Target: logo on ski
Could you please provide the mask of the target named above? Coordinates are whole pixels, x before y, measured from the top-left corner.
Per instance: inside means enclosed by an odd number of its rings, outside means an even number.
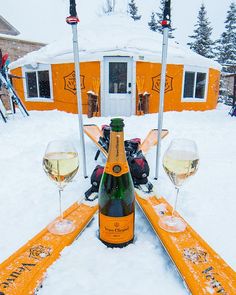
[[[208,262],[207,261],[207,253],[204,251],[200,249],[196,248],[185,248],[183,252],[184,257],[185,259],[190,261],[195,264],[204,263]]]
[[[52,249],[48,247],[45,247],[41,245],[36,245],[38,246],[35,246],[30,249],[30,253],[29,256],[30,258],[39,259],[45,258],[51,255]]]
[[[4,282],[0,282],[0,287],[4,288],[2,289],[7,289],[9,287],[13,284],[14,284],[15,280],[21,276],[23,272],[27,271],[31,271],[36,265],[35,263],[21,263],[21,265],[17,267],[14,271],[11,272]],[[0,295],[4,295],[4,293],[0,291]]]
[[[69,91],[73,93],[74,94],[76,94],[76,80],[75,71],[73,71],[73,72],[66,76],[64,76],[64,89]],[[86,76],[80,75],[80,85],[81,89],[84,89],[85,87],[84,83],[85,77]]]
[[[23,263],[8,275],[4,282],[0,282],[0,288],[6,289],[10,287],[22,274],[22,273],[27,271],[30,272],[37,264],[37,262],[33,263]],[[29,253],[29,257],[39,261],[51,255],[52,251],[52,249],[51,248],[40,245],[37,245],[30,248]],[[0,295],[4,295],[4,293],[0,291]]]
[[[215,272],[213,267],[212,266],[203,271],[202,272],[205,276],[205,277],[209,282],[211,288],[215,288],[213,289],[218,293],[222,295],[226,295],[228,294],[225,290],[221,284],[221,283],[215,278],[219,276],[219,274]]]
[[[158,75],[154,77],[152,77],[152,90],[156,91],[156,92],[160,93],[161,76],[161,74]],[[168,92],[173,90],[173,84],[172,86],[173,81],[173,77],[171,77],[167,75],[166,74],[165,88],[165,92]]]

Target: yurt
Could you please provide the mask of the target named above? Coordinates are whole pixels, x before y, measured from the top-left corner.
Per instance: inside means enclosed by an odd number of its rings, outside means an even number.
[[[160,33],[151,31],[148,26],[132,19],[126,15],[109,15],[98,18],[89,24],[78,23],[78,36],[83,114],[105,116],[129,116],[137,114],[158,112],[161,72],[162,37]],[[56,109],[77,114],[76,85],[71,33],[52,43],[19,59],[10,65],[11,73],[25,78],[21,79],[14,79],[15,88],[28,110],[49,110]],[[214,61],[201,56],[180,45],[173,39],[169,39],[166,78],[164,111],[201,110],[207,110],[216,108],[219,89],[220,65]]]

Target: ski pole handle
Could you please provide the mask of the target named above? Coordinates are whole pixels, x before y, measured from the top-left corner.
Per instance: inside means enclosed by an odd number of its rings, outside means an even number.
[[[75,0],[70,0],[70,8],[69,13],[70,11],[70,16],[77,17],[76,6]]]
[[[164,10],[163,15],[162,26],[164,27],[168,27],[170,26],[171,18],[171,7],[170,9],[171,3],[170,4],[171,0],[165,0]]]
[[[69,10],[70,14],[71,15],[66,18],[66,22],[71,25],[76,25],[79,21],[78,16],[77,18],[76,5],[75,0],[70,0],[70,8]]]

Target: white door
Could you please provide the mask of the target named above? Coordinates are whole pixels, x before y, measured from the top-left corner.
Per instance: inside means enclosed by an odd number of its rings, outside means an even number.
[[[132,58],[126,57],[104,57],[104,87],[102,105],[102,116],[128,116],[132,115],[133,111],[132,111],[134,103],[133,104],[132,86],[133,84],[132,79],[132,75],[133,67],[132,69],[133,62]]]

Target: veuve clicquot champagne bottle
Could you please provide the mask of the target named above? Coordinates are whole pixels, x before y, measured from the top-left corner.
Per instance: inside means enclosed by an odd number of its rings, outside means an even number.
[[[124,146],[124,135],[123,128],[124,126],[123,119],[117,118],[111,119],[111,128],[110,141],[107,161],[101,181],[99,189],[99,197],[98,201],[99,205],[99,237],[101,241],[109,247],[124,247],[133,241],[134,237],[134,225],[135,197],[133,184],[126,157]]]

